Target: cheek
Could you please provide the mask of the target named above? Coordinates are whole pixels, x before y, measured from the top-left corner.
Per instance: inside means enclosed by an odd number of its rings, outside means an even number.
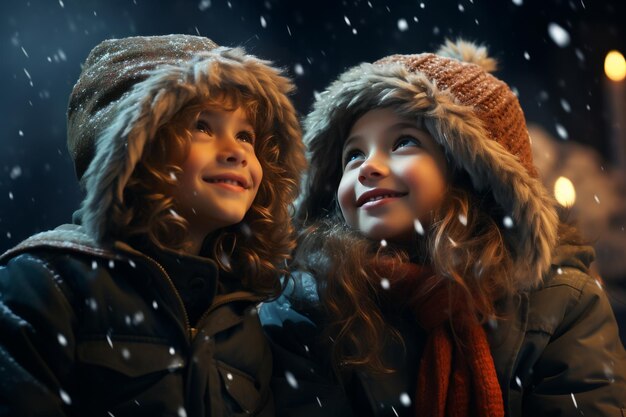
[[[424,161],[419,167],[419,169],[407,169],[403,176],[407,185],[411,190],[414,197],[413,202],[419,209],[431,210],[437,208],[441,203],[446,187],[446,182],[440,169],[433,161]]]
[[[258,191],[263,178],[263,169],[257,157],[254,156],[249,158],[249,163],[248,167],[250,172],[251,178],[254,184],[255,192]]]
[[[352,225],[351,222],[354,216],[356,199],[355,195],[354,186],[354,182],[349,174],[343,176],[339,184],[337,191],[338,202],[342,212],[348,224]]]

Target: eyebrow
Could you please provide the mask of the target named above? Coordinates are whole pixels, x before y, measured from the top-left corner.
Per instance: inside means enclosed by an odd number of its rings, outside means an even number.
[[[385,129],[384,133],[387,133],[408,128],[414,129],[419,131],[423,130],[414,123],[410,122],[401,121],[392,125]],[[345,149],[351,142],[362,139],[362,135],[352,135],[344,142],[343,149]]]

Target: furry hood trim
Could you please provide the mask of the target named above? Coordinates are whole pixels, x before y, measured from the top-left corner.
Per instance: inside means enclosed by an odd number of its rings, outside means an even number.
[[[194,59],[155,67],[144,80],[136,84],[118,100],[110,110],[114,115],[109,125],[96,136],[96,148],[94,156],[81,180],[85,187],[86,196],[82,203],[79,216],[87,234],[99,242],[109,239],[112,226],[119,223],[115,216],[115,208],[123,203],[123,191],[147,144],[152,141],[159,127],[166,123],[187,104],[193,100],[210,96],[213,91],[232,88],[247,91],[265,103],[273,112],[275,131],[274,139],[280,150],[279,164],[286,167],[284,176],[298,179],[301,153],[300,129],[295,110],[287,96],[293,89],[292,83],[268,62],[247,54],[240,48],[217,47],[212,50],[196,52]]]
[[[334,210],[336,189],[342,173],[340,158],[330,158],[329,155],[341,155],[343,144],[354,121],[370,109],[381,107],[393,107],[402,117],[421,117],[427,130],[444,150],[450,165],[460,172],[466,173],[477,192],[490,192],[496,202],[506,214],[503,219],[496,219],[510,248],[514,264],[513,279],[520,290],[537,287],[550,267],[553,251],[557,242],[558,218],[553,200],[535,174],[532,162],[502,142],[490,125],[489,106],[483,106],[482,100],[467,100],[474,90],[481,91],[479,77],[485,77],[489,91],[504,93],[505,100],[498,99],[506,108],[507,113],[521,119],[523,146],[529,149],[529,139],[519,103],[506,84],[486,72],[495,68],[493,60],[488,59],[485,50],[467,43],[460,45],[448,44],[448,50],[439,53],[389,57],[372,64],[366,63],[347,70],[318,97],[311,112],[305,120],[304,139],[309,151],[310,169],[300,201],[300,218],[312,220],[323,217]],[[503,119],[501,131],[510,131],[520,126],[510,126]],[[465,74],[471,74],[471,81],[457,82]],[[446,80],[441,74],[450,75]]]

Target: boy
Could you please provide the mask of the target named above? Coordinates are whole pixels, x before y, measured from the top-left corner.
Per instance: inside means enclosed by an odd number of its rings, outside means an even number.
[[[34,236],[0,256],[0,415],[116,416],[167,415],[182,416],[273,415],[273,401],[268,387],[272,360],[254,306],[280,290],[279,276],[293,246],[289,207],[296,194],[304,159],[296,113],[287,96],[293,86],[278,70],[239,49],[220,48],[206,37],[173,35],[157,37],[136,37],[102,42],[91,52],[70,98],[68,113],[68,146],[86,196],[74,220],[81,225],[67,225]]]

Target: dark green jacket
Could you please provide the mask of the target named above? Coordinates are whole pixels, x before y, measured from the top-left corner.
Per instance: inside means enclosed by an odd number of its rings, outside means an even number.
[[[616,321],[602,285],[588,275],[588,267],[594,255],[590,247],[565,245],[558,248],[551,270],[540,288],[520,295],[501,307],[504,319],[490,323],[486,327],[507,413],[509,417],[562,416],[626,416],[626,353],[619,338]],[[348,371],[339,378],[332,370],[329,357],[332,340],[319,340],[324,319],[315,306],[317,293],[314,281],[309,275],[296,275],[294,285],[276,301],[263,305],[260,314],[265,330],[272,340],[275,376],[273,388],[278,416],[415,416],[412,400],[416,391],[416,380],[425,334],[409,317],[388,317],[388,321],[400,331],[404,339],[405,349],[396,344],[388,347],[385,352],[385,361],[398,371],[388,375],[375,375],[362,372]]]
[[[0,257],[0,416],[214,416],[273,415],[273,403],[269,386],[271,371],[271,354],[256,313],[260,297],[237,288],[238,280],[219,277],[215,262],[208,260],[190,262],[195,268],[166,269],[158,261],[120,242],[109,248],[98,247],[76,226],[63,226],[53,231],[37,235]],[[203,278],[209,283],[210,305],[192,329],[182,300],[173,283],[174,275],[186,270]]]

